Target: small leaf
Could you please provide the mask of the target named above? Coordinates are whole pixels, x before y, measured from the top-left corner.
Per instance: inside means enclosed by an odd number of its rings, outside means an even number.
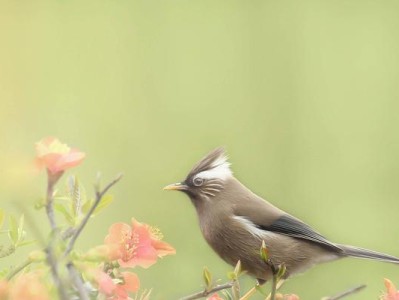
[[[83,201],[85,198],[85,194],[84,190],[82,186],[79,182],[76,176],[71,176],[69,177],[68,188],[70,197],[72,200],[71,202],[73,215],[76,217],[80,217],[82,209],[82,205]]]
[[[260,254],[261,258],[264,262],[268,263],[269,257],[269,252],[267,248],[264,239],[262,242],[262,245],[260,249]]]
[[[227,290],[223,290],[222,292],[224,295],[226,299],[227,300],[234,300],[232,296]]]
[[[92,206],[94,202],[94,200],[93,199],[89,199],[85,201],[82,207],[82,212],[85,214],[87,214]]]
[[[279,265],[277,275],[276,274],[277,280],[279,280],[283,277],[286,272],[286,267],[285,263],[281,263],[283,264]]]
[[[19,220],[18,231],[18,244],[23,241],[26,235],[26,233],[23,229],[24,225],[24,215],[22,214]]]
[[[37,242],[37,240],[27,240],[29,241],[24,241],[19,243],[18,246],[20,246],[20,247],[29,245],[33,244]]]
[[[210,290],[212,287],[212,276],[209,270],[205,267],[203,271],[203,277],[205,284],[207,290]]]
[[[9,274],[10,270],[10,268],[6,268],[1,270],[0,271],[0,278],[4,278]]]
[[[103,196],[95,210],[94,209],[93,215],[97,214],[98,213],[109,205],[113,200],[114,199],[112,195],[106,194],[108,195]]]
[[[16,246],[14,245],[8,245],[6,249],[3,245],[0,252],[0,258],[3,258],[10,255],[14,253],[16,249]]]
[[[41,198],[36,201],[35,200],[34,207],[37,211],[38,210],[42,208],[46,205],[46,201],[45,198],[41,197],[43,198]]]
[[[70,225],[75,225],[75,219],[70,213],[66,207],[62,204],[58,203],[54,203],[54,209],[62,214],[66,220]]]
[[[236,265],[234,271],[235,276],[236,274],[236,277],[237,279],[240,274],[242,269],[241,263],[241,260],[238,260],[237,264]]]
[[[232,271],[231,271],[227,273],[227,278],[231,280],[236,280],[237,278],[236,274]]]
[[[18,226],[16,218],[12,215],[10,215],[9,220],[9,237],[12,242],[14,246],[16,246],[18,242]]]
[[[234,300],[238,300],[240,297],[240,287],[239,282],[238,280],[234,280],[233,286],[232,287],[232,291]]]

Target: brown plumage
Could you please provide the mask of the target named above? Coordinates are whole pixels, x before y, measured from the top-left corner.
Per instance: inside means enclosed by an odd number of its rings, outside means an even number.
[[[399,263],[399,259],[393,256],[360,248],[332,243],[305,223],[279,209],[250,191],[233,176],[223,148],[217,148],[195,165],[183,182],[166,186],[166,190],[178,190],[184,192],[189,196],[197,211],[201,230],[206,240],[216,253],[229,264],[234,265],[241,259],[242,268],[261,282],[269,280],[272,275],[270,268],[260,259],[259,250],[263,240],[269,250],[270,256],[275,265],[285,263],[287,268],[286,277],[302,272],[316,264],[334,260],[348,256],[378,260],[394,263]]]

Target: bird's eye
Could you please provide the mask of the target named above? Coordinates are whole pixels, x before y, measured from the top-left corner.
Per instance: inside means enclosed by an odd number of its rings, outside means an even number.
[[[193,179],[193,183],[195,186],[199,186],[203,185],[204,181],[204,179],[199,177],[197,177]]]

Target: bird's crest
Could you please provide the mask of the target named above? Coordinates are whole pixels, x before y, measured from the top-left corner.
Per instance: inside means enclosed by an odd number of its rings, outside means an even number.
[[[230,169],[230,164],[227,160],[227,156],[223,147],[218,147],[212,151],[196,164],[190,172],[188,177],[201,176],[199,177],[210,179],[214,178],[219,179],[223,179],[223,180],[232,175],[232,171]]]

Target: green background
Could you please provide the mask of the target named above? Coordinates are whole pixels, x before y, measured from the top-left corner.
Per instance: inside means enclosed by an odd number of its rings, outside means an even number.
[[[193,207],[184,194],[161,191],[164,185],[183,179],[194,163],[216,146],[224,145],[228,151],[235,175],[255,192],[310,224],[332,240],[399,255],[399,155],[399,1],[340,0],[336,1],[195,1],[73,0],[29,1],[1,0],[0,5],[0,186],[1,200],[7,211],[18,211],[14,203],[29,207],[45,192],[45,175],[26,171],[34,156],[34,143],[45,136],[55,136],[87,153],[87,158],[81,166],[69,173],[77,173],[89,192],[97,171],[101,171],[105,182],[121,171],[125,178],[111,191],[117,199],[102,215],[92,220],[79,241],[80,249],[86,249],[101,244],[109,226],[117,221],[129,222],[131,217],[159,227],[167,240],[177,249],[177,255],[163,259],[148,270],[137,270],[144,288],[153,288],[153,299],[174,299],[202,289],[202,267],[207,265],[217,279],[227,280],[225,274],[231,269],[212,252],[201,236]],[[360,283],[368,283],[368,288],[351,299],[376,299],[383,287],[383,278],[387,277],[399,284],[399,266],[353,259],[346,259],[313,268],[304,275],[291,279],[282,290],[296,293],[303,299],[319,299]],[[32,211],[33,219],[45,229],[44,213]],[[22,260],[23,249],[1,265]],[[248,289],[254,280],[244,278],[243,285]]]

